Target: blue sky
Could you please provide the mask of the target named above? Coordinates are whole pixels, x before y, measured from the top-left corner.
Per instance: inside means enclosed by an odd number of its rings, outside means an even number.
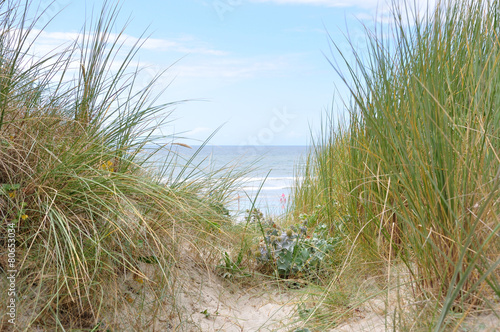
[[[346,53],[350,50],[344,35],[348,31],[355,44],[362,48],[364,34],[361,23],[373,27],[375,15],[386,16],[386,11],[373,0],[126,0],[121,2],[119,27],[129,21],[126,31],[127,37],[132,41],[146,30],[150,37],[136,58],[143,69],[141,81],[145,82],[157,73],[169,68],[159,83],[159,88],[171,84],[159,101],[192,100],[177,106],[171,117],[172,121],[162,129],[165,134],[173,133],[195,140],[204,140],[219,126],[224,125],[210,143],[218,145],[306,145],[310,138],[310,129],[314,132],[319,129],[321,116],[332,107],[332,99],[336,89],[337,103],[333,107],[337,115],[342,113],[340,97],[347,97],[347,92],[325,57],[333,59],[327,32]],[[45,0],[40,3],[50,8],[39,24],[55,12],[61,11],[40,36],[37,46],[40,51],[52,49],[56,45],[70,41],[79,32],[85,20],[91,17],[92,8],[100,9],[102,1]],[[192,140],[182,139],[189,144],[197,144]]]

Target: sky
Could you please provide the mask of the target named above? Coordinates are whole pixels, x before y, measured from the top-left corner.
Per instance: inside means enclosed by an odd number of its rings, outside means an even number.
[[[146,85],[154,75],[167,70],[157,84],[157,92],[168,86],[157,103],[188,100],[177,105],[170,116],[170,122],[162,127],[162,134],[176,134],[181,142],[197,145],[221,127],[209,143],[216,145],[307,145],[320,128],[321,118],[332,110],[336,118],[345,115],[341,99],[349,99],[347,90],[328,61],[340,61],[337,53],[331,51],[334,42],[352,60],[346,34],[360,51],[364,46],[364,25],[371,27],[387,13],[385,5],[374,0],[120,0],[120,11],[116,30],[126,24],[125,34],[131,44],[145,33],[150,38],[145,42],[136,59],[143,72],[138,83]],[[46,9],[37,26],[41,27],[47,23],[36,44],[39,52],[49,51],[62,44],[72,41],[80,31],[85,21],[97,16],[103,1],[81,0],[40,0],[40,6]]]

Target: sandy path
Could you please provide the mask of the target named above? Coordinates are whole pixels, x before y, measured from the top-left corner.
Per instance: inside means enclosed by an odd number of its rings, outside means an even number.
[[[304,293],[287,288],[282,282],[279,287],[276,283],[264,282],[264,278],[260,284],[244,285],[228,281],[219,276],[209,267],[197,266],[186,262],[177,268],[177,287],[179,291],[175,297],[175,306],[181,316],[180,320],[171,315],[161,315],[156,319],[151,327],[150,331],[198,331],[209,332],[216,331],[239,332],[264,331],[293,331],[301,324],[293,322],[298,318],[296,311]],[[392,312],[387,310],[387,301],[392,304],[396,303],[397,297],[395,292],[390,292],[389,297],[378,296],[364,303],[349,320],[328,331],[351,332],[358,332],[362,331],[379,332],[391,330]],[[480,316],[467,317],[458,331],[500,332],[500,320],[498,316],[490,312]],[[137,312],[132,307],[123,312],[123,318],[136,316]],[[126,324],[121,327],[121,331],[136,331],[132,325]],[[124,285],[137,284],[130,276]],[[140,270],[146,271],[148,266],[144,263]],[[253,283],[259,279],[252,279]]]
[[[260,285],[254,288],[240,287],[206,271],[199,269],[192,269],[189,274],[179,298],[179,304],[185,308],[188,317],[195,331],[195,326],[201,331],[226,331],[230,332],[237,331],[281,331],[293,330],[290,318],[296,308],[296,304],[291,293],[284,289],[283,291],[272,285]]]
[[[271,331],[294,331],[298,324],[294,324],[293,320],[297,318],[296,313],[297,305],[300,301],[300,294],[284,286],[280,289],[275,285],[262,284],[252,288],[231,283],[206,270],[196,268],[190,270],[184,286],[184,290],[180,295],[180,302],[188,314],[188,317],[194,331],[226,331],[230,332]],[[393,331],[391,310],[386,318],[386,297],[382,296],[369,301],[359,308],[358,313],[348,321],[329,331],[348,332],[360,332],[365,331],[376,332]],[[500,320],[498,316],[490,313],[481,316],[469,317],[463,322],[461,331],[495,332],[500,330]],[[395,294],[392,303],[396,302]]]

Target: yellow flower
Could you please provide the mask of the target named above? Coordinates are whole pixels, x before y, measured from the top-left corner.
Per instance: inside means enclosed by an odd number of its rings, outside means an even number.
[[[99,167],[103,170],[105,170],[110,172],[114,172],[113,163],[113,162],[114,161],[110,160],[104,163]]]
[[[20,216],[22,217],[21,218],[24,220],[26,220],[28,217],[28,215],[24,214]]]
[[[15,196],[15,192],[9,192],[9,196],[10,198],[14,198]]]

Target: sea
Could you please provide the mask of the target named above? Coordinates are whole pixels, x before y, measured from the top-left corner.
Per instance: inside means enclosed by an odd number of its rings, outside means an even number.
[[[237,185],[226,206],[232,215],[238,219],[244,218],[246,210],[250,209],[253,205],[267,215],[279,216],[285,212],[290,202],[291,190],[297,180],[297,171],[305,160],[307,146],[222,146],[208,145],[203,147],[193,146],[173,145],[171,150],[176,154],[176,164],[180,165],[187,164],[192,165],[180,176],[187,177],[191,171],[194,178],[198,178],[215,173],[214,177],[227,176],[229,171],[230,176],[238,176]],[[179,171],[174,175],[178,176]]]

